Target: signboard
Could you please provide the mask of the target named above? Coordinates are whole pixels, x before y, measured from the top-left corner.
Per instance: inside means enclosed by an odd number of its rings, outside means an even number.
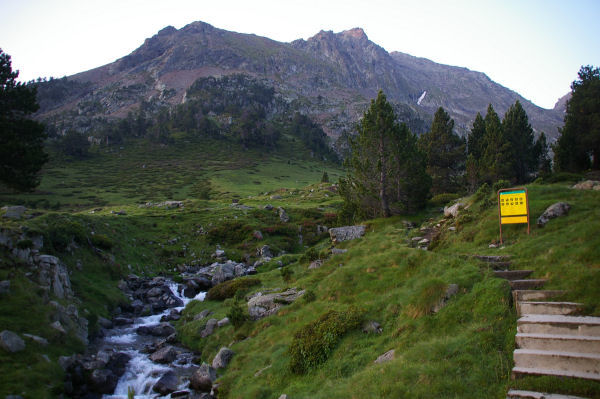
[[[502,243],[502,224],[528,224],[528,235],[530,231],[529,220],[528,194],[526,188],[511,188],[498,191],[498,203],[500,232],[500,243]]]

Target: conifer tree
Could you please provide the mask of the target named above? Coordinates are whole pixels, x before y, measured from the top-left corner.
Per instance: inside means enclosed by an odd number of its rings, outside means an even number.
[[[549,148],[545,134],[542,132],[536,141],[534,148],[534,152],[537,160],[537,174],[542,177],[546,176],[550,174],[552,165],[549,155]]]
[[[347,220],[380,216],[387,217],[395,213],[416,209],[424,205],[430,185],[429,179],[425,172],[424,158],[416,146],[416,138],[405,125],[399,125],[392,107],[388,102],[384,94],[380,91],[376,99],[372,100],[370,106],[359,123],[357,136],[350,140],[352,152],[346,163],[348,170],[348,178],[340,180],[339,192],[344,200],[341,218]]]
[[[510,143],[511,161],[512,167],[511,178],[517,183],[523,183],[527,181],[530,173],[536,170],[538,158],[534,148],[534,137],[533,130],[528,120],[528,116],[518,100],[507,111],[502,122],[502,129],[504,136]]]
[[[468,135],[467,148],[467,154],[472,155],[476,160],[480,159],[483,153],[484,147],[484,138],[486,130],[485,127],[485,122],[483,118],[479,112],[478,112],[474,121],[471,130]]]
[[[419,140],[419,145],[421,149],[426,156],[427,168],[427,173],[432,177],[432,194],[449,193],[456,193],[462,186],[462,180],[464,175],[465,163],[465,141],[453,132],[454,122],[449,115],[442,107],[439,107],[435,114],[431,129],[430,131],[422,135]]]
[[[483,181],[491,183],[503,179],[510,179],[512,170],[511,149],[510,143],[503,133],[500,119],[490,103],[484,120],[486,132],[484,139],[484,149],[480,163],[480,171]]]

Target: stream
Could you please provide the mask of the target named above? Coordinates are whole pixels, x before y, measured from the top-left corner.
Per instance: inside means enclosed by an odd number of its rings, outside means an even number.
[[[142,335],[137,333],[138,328],[144,326],[152,326],[160,323],[162,317],[168,315],[173,309],[180,311],[192,300],[204,300],[206,292],[200,292],[195,298],[187,298],[179,293],[177,284],[167,280],[167,284],[173,295],[183,302],[183,306],[168,308],[161,313],[148,316],[135,318],[132,325],[118,326],[106,331],[105,335],[98,344],[98,349],[127,353],[131,358],[126,367],[126,371],[121,377],[113,394],[103,396],[103,399],[128,399],[128,389],[133,389],[135,393],[135,398],[145,399],[156,398],[171,398],[171,394],[163,396],[153,391],[153,387],[162,376],[170,370],[176,374],[180,383],[177,390],[185,390],[189,383],[188,378],[199,365],[193,363],[194,355],[181,347],[183,353],[179,353],[174,361],[168,364],[158,364],[151,361],[148,353],[144,353],[144,348],[161,340],[161,338],[149,335]]]

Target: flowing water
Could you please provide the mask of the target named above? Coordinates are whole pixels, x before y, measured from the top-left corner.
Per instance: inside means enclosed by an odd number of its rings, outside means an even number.
[[[176,283],[169,282],[169,287],[173,294],[183,301],[184,306],[168,309],[161,313],[145,317],[136,318],[132,325],[113,328],[107,332],[99,349],[114,349],[115,351],[127,353],[131,358],[123,375],[120,379],[114,393],[110,395],[104,395],[102,399],[128,399],[128,389],[133,389],[135,393],[135,398],[143,399],[160,398],[160,395],[152,391],[152,387],[167,371],[172,370],[179,376],[189,376],[198,365],[192,363],[193,353],[181,353],[174,362],[168,365],[158,364],[151,361],[148,354],[142,352],[143,348],[161,338],[136,334],[137,327],[158,324],[162,316],[166,315],[173,309],[180,311],[192,300],[204,300],[206,292],[201,292],[194,298],[190,299],[185,297],[178,292]],[[188,381],[180,383],[179,389],[187,389]],[[170,398],[169,394],[161,398]]]

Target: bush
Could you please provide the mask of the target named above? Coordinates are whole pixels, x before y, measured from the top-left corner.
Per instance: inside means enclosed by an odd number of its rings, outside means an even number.
[[[429,200],[429,201],[431,205],[436,207],[440,207],[444,206],[450,202],[455,200],[459,198],[459,195],[454,193],[442,193],[436,195]]]
[[[560,173],[555,173],[547,177],[544,177],[544,183],[555,183],[568,181],[572,182],[576,182],[582,179],[584,175],[574,173],[564,172],[558,172]]]
[[[487,198],[491,194],[491,190],[488,184],[487,183],[483,183],[476,192],[474,197],[476,201],[480,201]]]
[[[315,299],[316,301],[316,294],[311,290],[306,290],[305,294],[302,297],[302,298],[305,303],[309,303],[314,301]]]
[[[114,243],[112,240],[105,235],[101,234],[96,234],[92,236],[91,237],[91,241],[93,246],[100,248],[100,249],[109,250],[113,247]]]
[[[18,249],[24,250],[33,247],[33,243],[32,240],[28,239],[26,239],[18,241],[16,245]]]
[[[245,310],[240,304],[240,303],[236,301],[232,305],[226,315],[229,320],[235,329],[237,329],[243,325],[248,319],[249,321],[249,316]]]
[[[493,184],[492,190],[494,194],[498,192],[498,190],[509,188],[513,187],[512,186],[511,182],[506,180],[499,180]]]
[[[313,322],[302,327],[295,335],[289,349],[290,358],[290,368],[293,373],[299,374],[303,374],[315,368],[322,363],[325,362],[333,351],[338,342],[347,332],[360,326],[362,319],[362,313],[353,307],[348,310],[343,312],[337,311],[329,311]]]
[[[222,300],[234,297],[238,290],[246,290],[253,286],[260,285],[261,283],[260,279],[256,278],[241,278],[239,279],[229,280],[219,284],[213,287],[207,292],[206,299],[209,300]]]
[[[284,281],[284,282],[289,283],[291,280],[294,273],[293,272],[290,268],[286,267],[282,267],[280,270],[280,272],[281,276]]]
[[[221,223],[216,227],[209,230],[206,237],[211,244],[235,244],[240,243],[248,239],[252,238],[252,232],[255,230],[250,226],[237,221],[226,221]]]
[[[307,249],[304,254],[300,257],[299,261],[302,262],[311,262],[315,260],[319,259],[319,253],[316,248],[312,247],[308,249]]]

